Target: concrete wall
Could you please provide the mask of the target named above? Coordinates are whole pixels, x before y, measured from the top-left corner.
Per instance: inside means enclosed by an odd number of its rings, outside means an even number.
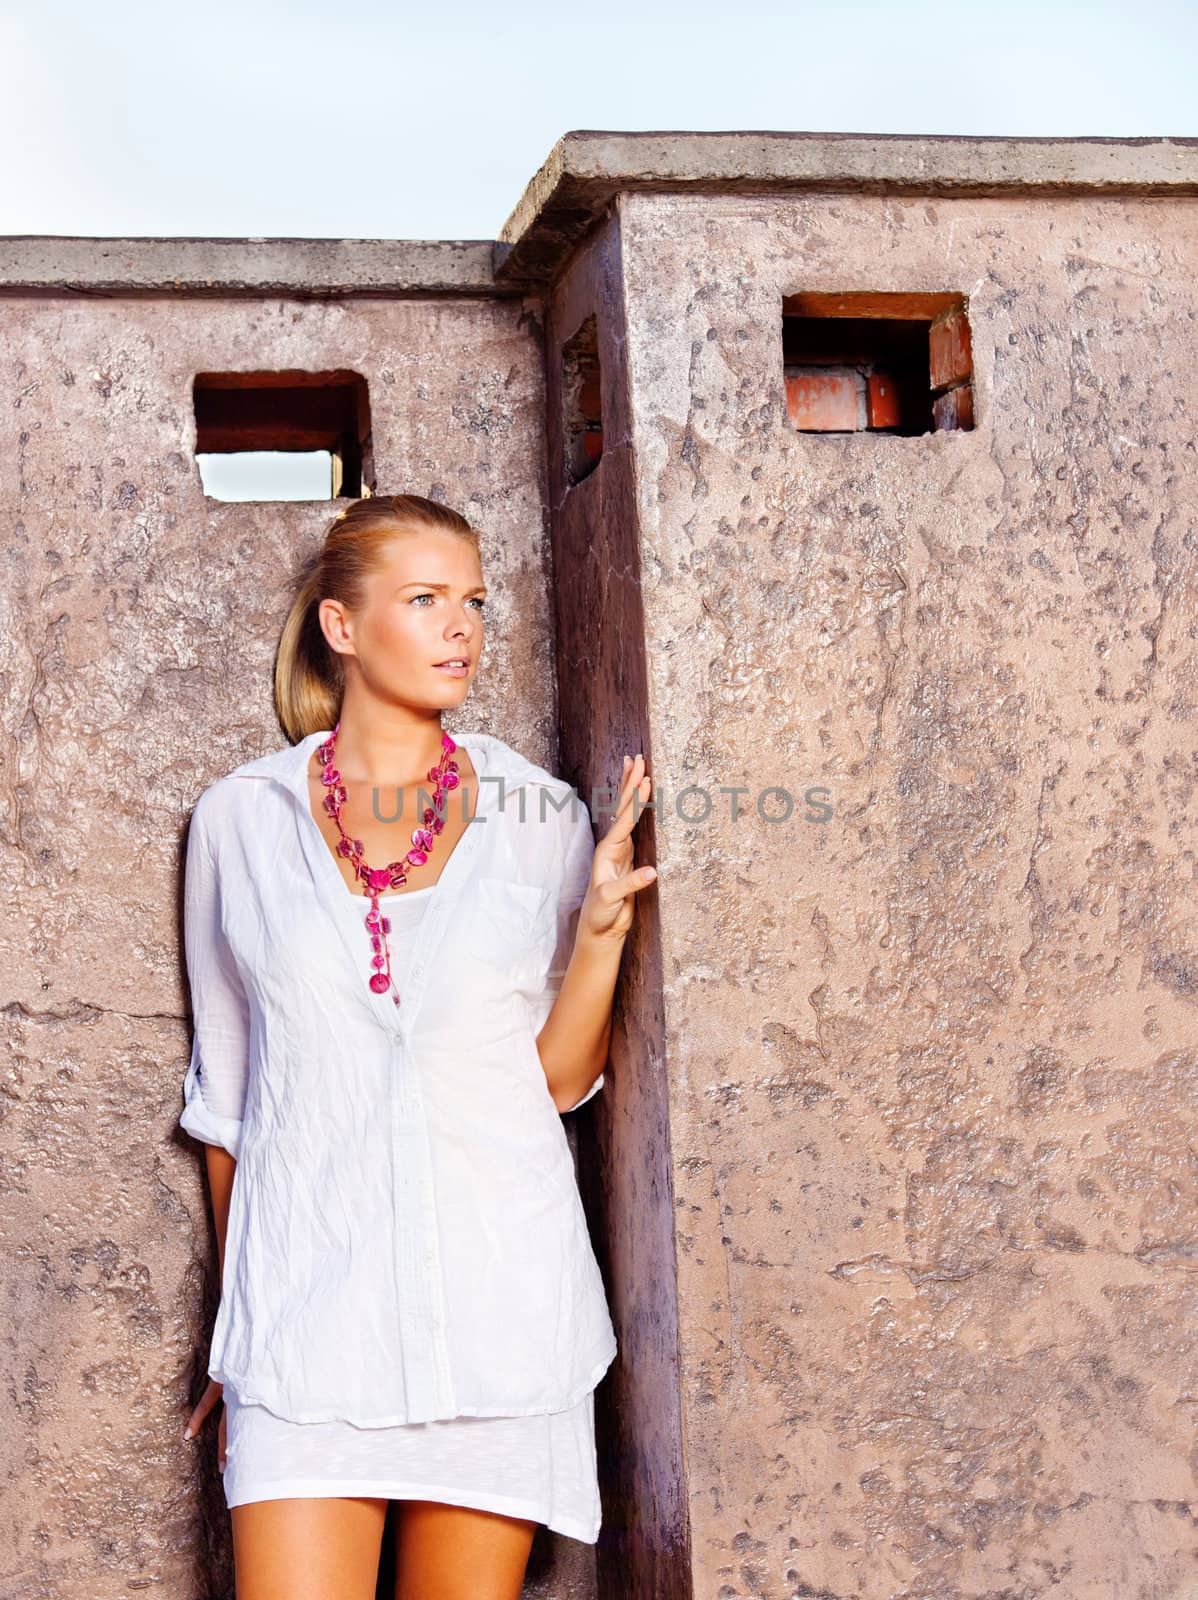
[[[712,792],[712,821],[688,828],[667,808],[656,829],[686,1475],[696,1597],[1037,1595],[1051,1591],[1092,1600],[1189,1596],[1194,1586],[1194,1110],[1198,987],[1194,412],[1198,363],[1198,212],[1193,201],[637,195],[619,201],[652,756],[659,794],[694,782]],[[970,296],[978,428],[911,438],[795,434],[786,417],[779,326],[781,296],[799,290],[960,290]],[[792,821],[768,826],[752,806],[770,784],[796,796]],[[831,788],[833,820],[805,822],[807,784]],[[748,810],[735,828],[721,784],[749,786]]]
[[[1198,955],[1194,892],[1196,741],[1194,373],[1198,369],[1196,148],[1182,141],[886,141],[854,136],[576,134],[560,142],[499,242],[4,241],[0,254],[0,513],[6,552],[0,655],[6,1052],[0,1168],[3,1185],[5,1597],[230,1594],[226,1515],[209,1438],[198,1452],[179,1437],[201,1375],[216,1288],[199,1149],[175,1130],[188,1037],[179,919],[182,828],[197,793],[217,774],[283,741],[270,709],[270,666],[291,564],[323,530],[327,507],[206,502],[194,464],[189,377],[212,367],[354,367],[370,381],[378,489],[441,495],[480,524],[493,600],[486,670],[460,724],[496,732],[586,788],[644,748],[664,811],[641,822],[637,855],[660,865],[625,957],[607,1089],[578,1127],[581,1180],[622,1349],[597,1402],[605,1526],[598,1549],[537,1537],[528,1593],[633,1600],[1066,1594],[1079,1600],[1190,1600],[1195,1560],[1192,1119]],[[779,330],[782,296],[855,289],[968,295],[977,428],[915,437],[796,434],[787,417]],[[603,360],[604,459],[567,489],[560,442],[560,346],[593,311]]]
[[[352,367],[369,379],[379,492],[412,490],[445,498],[480,526],[491,600],[489,641],[478,685],[456,725],[495,732],[540,761],[557,761],[543,445],[543,372],[536,310],[515,299],[301,301],[49,298],[4,301],[0,390],[0,525],[5,543],[0,687],[5,749],[0,939],[6,1043],[0,1170],[3,1186],[4,1533],[0,1586],[6,1600],[106,1600],[142,1589],[185,1598],[231,1594],[227,1514],[215,1466],[215,1427],[197,1447],[180,1439],[187,1413],[200,1391],[217,1288],[201,1148],[175,1129],[189,1037],[180,919],[182,834],[201,788],[243,760],[285,743],[271,710],[271,666],[293,562],[322,532],[330,510],[323,505],[231,505],[205,500],[195,462],[190,380],[197,368]],[[539,1533],[528,1593],[579,1596],[593,1592],[593,1548]]]
[[[621,1352],[597,1394],[596,1428],[604,1518],[599,1551],[599,1593],[620,1600],[678,1600],[691,1595],[676,1295],[675,1224],[670,1178],[669,1071],[665,1050],[657,892],[638,894],[636,919],[624,954],[613,1019],[611,1066],[595,1114],[580,1125],[580,1171],[609,1290]],[[642,750],[654,772],[640,550],[637,535],[635,424],[630,408],[624,273],[619,225],[610,214],[568,264],[548,297],[546,318],[547,468],[556,587],[559,696],[563,770],[591,802],[602,831],[611,821],[610,801],[590,790],[599,777],[618,774],[617,756]],[[589,476],[570,485],[563,447],[562,350],[588,316],[594,316],[601,367],[603,452]],[[634,858],[639,863],[656,859],[654,814],[647,810],[638,821]]]

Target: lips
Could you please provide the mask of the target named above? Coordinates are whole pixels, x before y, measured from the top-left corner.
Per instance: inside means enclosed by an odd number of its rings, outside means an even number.
[[[450,659],[434,664],[438,667],[449,667],[456,666],[465,668],[469,666],[469,662],[468,658],[448,658]]]

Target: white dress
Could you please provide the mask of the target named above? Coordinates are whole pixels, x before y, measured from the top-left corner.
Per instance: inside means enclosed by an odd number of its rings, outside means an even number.
[[[563,1411],[513,1416],[463,1416],[420,1422],[367,1427],[344,1421],[299,1422],[280,1417],[260,1403],[241,1403],[230,1383],[225,1383],[226,1461],[222,1482],[228,1507],[266,1499],[347,1496],[428,1499],[528,1518],[583,1542],[596,1543],[601,1522],[594,1426],[594,1390]],[[382,896],[392,925],[388,940],[400,997],[424,912],[438,885]]]

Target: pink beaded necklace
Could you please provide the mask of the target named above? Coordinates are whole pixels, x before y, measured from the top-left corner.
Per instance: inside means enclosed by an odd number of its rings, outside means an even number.
[[[421,865],[428,861],[436,837],[444,827],[444,798],[461,784],[460,768],[451,756],[458,746],[449,734],[442,732],[442,756],[438,765],[429,769],[427,776],[434,789],[433,803],[423,810],[420,826],[411,833],[412,847],[404,858],[379,869],[371,868],[364,858],[362,841],[348,836],[340,815],[349,795],[335,764],[335,744],[340,725],[340,716],[328,740],[319,746],[318,755],[322,768],[321,781],[329,791],[323,803],[327,813],[335,819],[340,835],[337,852],[352,861],[356,877],[364,883],[372,905],[364,918],[373,950],[369,987],[379,996],[391,991],[396,1006],[401,1001],[391,973],[390,952],[386,937],[392,924],[379,907],[379,892],[397,888],[407,882],[407,865]]]

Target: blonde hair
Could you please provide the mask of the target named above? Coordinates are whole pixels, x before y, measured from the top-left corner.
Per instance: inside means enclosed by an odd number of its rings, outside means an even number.
[[[274,670],[274,691],[277,715],[289,739],[295,744],[312,732],[333,728],[339,714],[344,688],[344,671],[341,655],[328,646],[317,611],[322,598],[334,598],[352,610],[363,605],[368,578],[382,563],[388,542],[406,532],[433,529],[454,533],[478,546],[477,532],[463,516],[442,503],[419,495],[403,494],[389,497],[369,496],[356,500],[339,512],[327,529],[322,544],[304,560],[297,575],[292,603],[281,633]]]

